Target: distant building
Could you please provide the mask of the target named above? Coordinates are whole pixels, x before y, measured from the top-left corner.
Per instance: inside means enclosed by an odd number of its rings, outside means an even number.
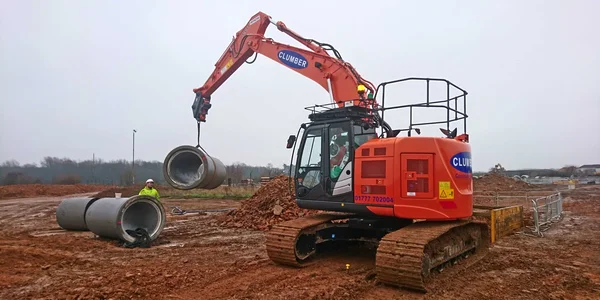
[[[585,174],[596,174],[600,175],[600,164],[593,164],[589,165],[583,165],[577,169],[579,171]]]

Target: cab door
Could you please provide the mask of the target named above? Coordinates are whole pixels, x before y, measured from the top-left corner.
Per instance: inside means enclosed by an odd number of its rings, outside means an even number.
[[[326,135],[327,151],[325,167],[327,172],[324,175],[325,178],[324,183],[325,191],[331,202],[353,202],[353,174],[354,170],[353,163],[355,148],[352,129],[353,125],[349,120],[339,122],[332,123],[327,126]]]
[[[325,146],[324,138],[326,125],[311,125],[305,130],[299,147],[296,168],[295,185],[297,198],[303,200],[326,200],[326,196],[323,181],[325,180],[323,175],[326,171],[324,165],[324,157],[327,153]]]
[[[352,125],[351,121],[341,121],[327,124],[309,126],[305,131],[298,152],[296,175],[296,196],[301,200],[336,202],[353,202],[352,186],[353,182],[353,168],[352,163],[355,148],[353,144]]]

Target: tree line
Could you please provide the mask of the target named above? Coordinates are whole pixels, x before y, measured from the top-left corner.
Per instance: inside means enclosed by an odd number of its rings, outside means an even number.
[[[159,161],[152,161],[136,160],[134,165],[131,161],[123,160],[106,161],[99,159],[76,161],[68,158],[44,157],[39,164],[21,164],[17,161],[13,160],[6,161],[0,164],[0,185],[27,184],[41,183],[46,184],[76,184],[81,183],[86,184],[125,185],[139,184],[149,178],[160,184],[165,184],[163,173],[163,163]],[[271,164],[264,166],[252,166],[241,163],[234,163],[226,166],[227,177],[231,179],[231,184],[241,184],[251,178],[256,184],[263,177],[272,177],[284,174],[288,174],[290,166],[285,164],[281,167],[276,167]]]

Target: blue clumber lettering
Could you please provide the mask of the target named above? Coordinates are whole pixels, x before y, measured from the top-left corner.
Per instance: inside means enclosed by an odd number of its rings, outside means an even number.
[[[451,157],[450,162],[453,168],[463,173],[467,173],[468,174],[472,173],[472,166],[471,153],[469,152],[460,152]]]
[[[299,53],[289,50],[280,50],[278,53],[278,59],[284,64],[289,67],[297,69],[303,69],[307,67],[308,66],[308,62],[306,58],[302,55]]]

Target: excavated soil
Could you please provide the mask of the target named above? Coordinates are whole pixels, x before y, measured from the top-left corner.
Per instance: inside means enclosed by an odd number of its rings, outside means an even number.
[[[600,292],[600,187],[591,186],[570,192],[564,203],[565,218],[549,229],[542,238],[519,234],[506,237],[496,243],[484,258],[469,267],[461,262],[453,267],[452,276],[439,277],[432,292],[425,294],[396,289],[379,284],[374,274],[375,250],[360,248],[343,249],[320,256],[316,264],[299,269],[275,265],[268,258],[264,245],[265,237],[263,231],[222,227],[216,213],[168,216],[166,229],[150,249],[125,249],[114,241],[99,239],[89,232],[65,232],[56,225],[55,210],[61,198],[36,198],[0,201],[0,299],[512,299],[598,299]],[[186,209],[233,208],[240,206],[241,202],[230,200],[185,200],[165,199],[165,206],[179,205]]]
[[[270,230],[272,226],[281,222],[316,213],[318,211],[302,209],[298,207],[291,192],[293,183],[288,176],[283,175],[275,178],[263,186],[250,198],[242,201],[239,209],[232,211],[220,218],[222,226],[238,228],[249,228],[263,230]]]
[[[526,182],[518,180],[496,173],[491,172],[479,178],[473,178],[474,190],[473,200],[475,205],[492,206],[502,207],[503,206],[522,205],[527,208],[530,208],[532,204],[531,200],[550,195],[559,191],[565,191],[568,187],[564,185],[542,184],[530,184]]]
[[[34,184],[28,184],[26,185],[12,185],[0,186],[0,199],[5,199],[21,197],[53,196],[61,196],[84,193],[95,192],[113,188],[112,186],[100,185],[89,185],[85,184],[67,185]]]
[[[516,180],[512,178],[496,173],[488,173],[481,177],[473,179],[474,189],[476,191],[523,191],[537,189],[541,186],[527,183],[527,182]]]

